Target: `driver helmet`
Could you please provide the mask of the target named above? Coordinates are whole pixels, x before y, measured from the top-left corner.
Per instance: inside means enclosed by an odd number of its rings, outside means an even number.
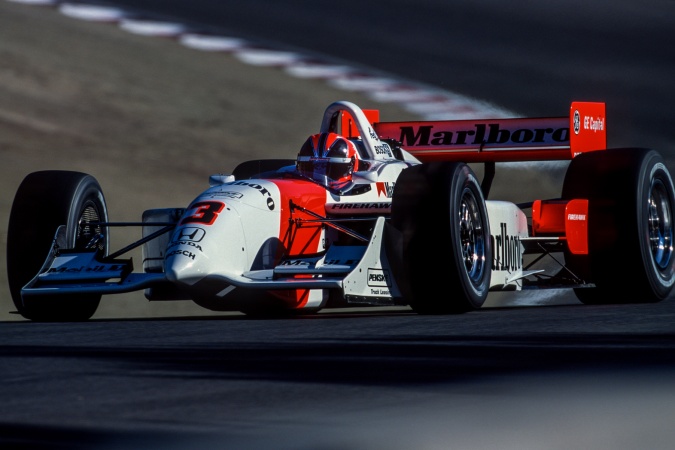
[[[348,139],[338,134],[330,132],[323,132],[309,137],[298,152],[296,167],[301,174],[308,177],[333,189],[342,189],[351,182],[353,172],[358,170],[359,159],[355,144]]]

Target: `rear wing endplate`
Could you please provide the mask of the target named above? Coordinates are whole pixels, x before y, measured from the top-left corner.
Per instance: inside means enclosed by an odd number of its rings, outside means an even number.
[[[606,125],[605,102],[572,102],[568,117],[495,119],[491,120],[463,120],[395,122],[373,122],[373,129],[380,138],[398,140],[404,149],[423,162],[450,160],[459,160],[469,162],[489,162],[552,160],[569,160],[580,153],[606,149]]]

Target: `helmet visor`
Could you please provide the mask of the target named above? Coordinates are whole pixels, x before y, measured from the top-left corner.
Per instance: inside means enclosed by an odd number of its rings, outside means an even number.
[[[319,182],[342,182],[352,174],[353,162],[351,158],[337,157],[328,158],[298,157],[298,169],[302,174]]]

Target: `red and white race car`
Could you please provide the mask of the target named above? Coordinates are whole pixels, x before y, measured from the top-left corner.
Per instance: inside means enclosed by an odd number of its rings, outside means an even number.
[[[639,148],[606,149],[605,103],[573,102],[568,117],[448,121],[380,122],[377,110],[363,110],[351,102],[337,101],[326,108],[319,132],[308,139],[294,159],[256,160],[242,163],[230,174],[211,175],[208,187],[186,207],[146,210],[137,224],[110,221],[101,187],[94,177],[79,172],[47,171],[30,173],[19,187],[11,210],[7,249],[9,286],[18,313],[31,320],[85,320],[94,314],[102,295],[143,290],[148,300],[191,300],[210,310],[266,314],[308,313],[331,307],[374,305],[408,305],[423,314],[461,313],[482,307],[489,291],[571,288],[583,303],[654,302],[669,296],[675,281],[673,249],[673,216],[675,196],[672,178],[661,156],[654,150]],[[524,204],[488,199],[497,162],[570,160],[559,199],[536,199]],[[139,239],[119,250],[109,248],[111,230],[119,226],[139,226]],[[141,245],[143,250],[142,273],[123,255]],[[469,163],[485,163],[483,179],[479,181]],[[560,263],[553,271],[541,267],[544,256]]]

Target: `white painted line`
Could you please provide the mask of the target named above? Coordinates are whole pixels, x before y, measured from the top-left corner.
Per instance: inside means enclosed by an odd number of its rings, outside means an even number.
[[[445,98],[445,99],[426,101],[412,101],[407,103],[407,106],[410,111],[415,111],[421,113],[427,113],[452,112],[461,111],[469,113],[477,110],[475,103],[459,100]]]
[[[245,48],[235,53],[235,56],[240,60],[248,64],[259,66],[284,66],[295,63],[301,60],[304,57],[296,53],[266,49],[251,49]]]
[[[56,0],[8,0],[6,1],[31,5],[55,5],[59,2]]]
[[[186,47],[203,51],[224,52],[229,52],[241,49],[248,45],[246,41],[242,39],[222,36],[191,34],[185,34],[180,37],[179,42]]]
[[[116,22],[120,20],[124,17],[124,12],[120,9],[108,7],[89,5],[67,3],[59,5],[59,11],[66,16],[83,20],[99,22]]]
[[[328,80],[328,84],[337,88],[350,91],[371,91],[379,89],[385,89],[400,82],[389,78],[385,78],[365,75],[359,76],[346,76]]]
[[[287,66],[284,69],[289,75],[300,78],[309,79],[322,79],[333,78],[347,75],[354,72],[354,69],[348,66],[340,65],[334,65],[326,63],[320,63],[304,62],[299,64]]]
[[[136,34],[148,36],[167,37],[174,37],[178,36],[185,31],[185,27],[181,24],[152,21],[147,20],[127,19],[123,19],[120,23],[120,28],[126,31]]]
[[[432,101],[440,98],[438,94],[429,90],[417,88],[407,88],[403,87],[397,88],[396,87],[389,89],[379,90],[369,94],[369,97],[376,101],[385,103],[392,102],[413,102]]]
[[[405,102],[404,107],[407,111],[423,116],[427,120],[443,120],[472,119],[481,117],[483,112],[477,109],[473,103],[464,101],[462,97],[456,99],[448,96],[439,95],[438,97],[424,101],[411,101]]]
[[[469,112],[463,111],[452,111],[450,110],[441,112],[429,113],[421,113],[416,110],[410,110],[405,103],[402,107],[410,112],[422,117],[422,120],[429,121],[454,120],[483,120],[486,116],[485,114],[478,111]]]

